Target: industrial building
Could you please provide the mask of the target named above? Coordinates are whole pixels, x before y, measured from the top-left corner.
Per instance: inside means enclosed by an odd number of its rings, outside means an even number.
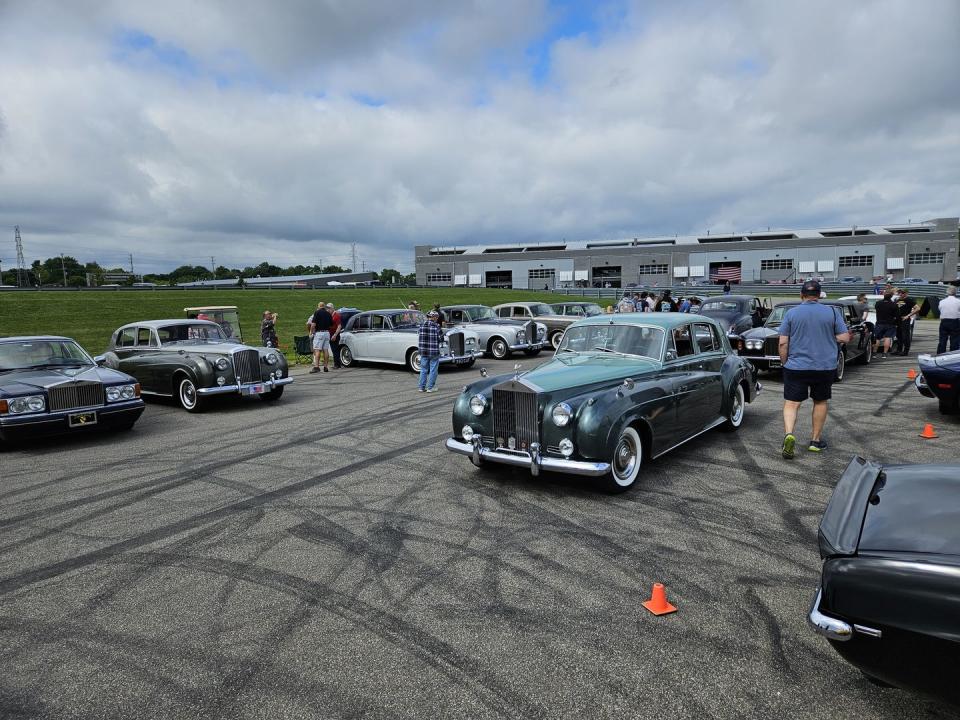
[[[444,247],[416,246],[415,253],[417,284],[433,286],[466,286],[535,289],[562,287],[621,287],[629,285],[666,285],[720,281],[728,278],[745,282],[796,282],[813,276],[828,282],[856,276],[867,282],[875,277],[918,278],[928,281],[946,281],[960,277],[958,265],[958,218],[940,218],[917,223],[825,228],[814,230],[784,230],[730,234],[606,240]]]

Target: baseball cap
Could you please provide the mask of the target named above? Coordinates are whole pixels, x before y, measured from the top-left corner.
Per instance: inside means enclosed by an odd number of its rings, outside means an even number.
[[[431,310],[427,313],[427,317],[439,317],[439,313],[435,310]]]
[[[808,280],[802,285],[801,294],[805,296],[815,296],[819,297],[821,293],[821,286],[819,282],[815,280]]]
[[[326,303],[326,306],[324,307],[332,309],[334,308],[334,305],[331,303]]]

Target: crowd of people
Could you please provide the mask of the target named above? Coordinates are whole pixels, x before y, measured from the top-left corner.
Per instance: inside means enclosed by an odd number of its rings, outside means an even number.
[[[696,312],[701,302],[700,298],[696,296],[672,298],[671,290],[666,289],[659,295],[653,292],[626,292],[616,306],[608,306],[607,313],[660,312]]]

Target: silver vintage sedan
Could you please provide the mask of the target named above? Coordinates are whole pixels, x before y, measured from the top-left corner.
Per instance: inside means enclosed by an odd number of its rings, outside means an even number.
[[[418,347],[418,328],[427,319],[422,312],[405,309],[386,309],[359,313],[351,318],[340,335],[340,360],[344,367],[354,366],[358,361],[406,365],[411,371],[419,373],[421,365]],[[444,329],[444,342],[441,346],[440,363],[469,367],[484,354],[478,343],[478,333],[456,327]]]
[[[529,356],[536,356],[547,343],[547,328],[545,324],[536,321],[498,317],[491,307],[480,305],[454,305],[441,308],[448,323],[478,333],[479,348],[497,360],[507,358],[513,351],[522,351]]]

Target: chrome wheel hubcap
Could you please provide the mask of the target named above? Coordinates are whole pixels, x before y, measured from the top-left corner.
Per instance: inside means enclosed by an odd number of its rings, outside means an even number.
[[[636,449],[631,438],[623,437],[620,441],[616,449],[614,456],[614,471],[618,478],[623,479],[629,478],[633,471],[636,465],[637,457]]]

